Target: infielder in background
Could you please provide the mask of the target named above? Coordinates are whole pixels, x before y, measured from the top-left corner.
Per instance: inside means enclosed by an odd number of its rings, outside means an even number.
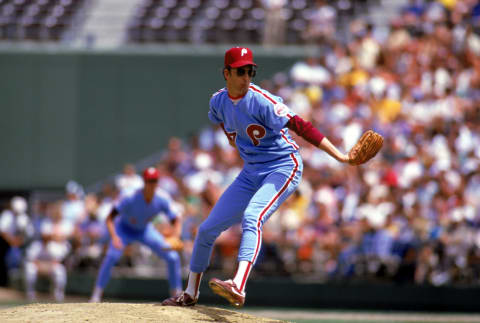
[[[171,295],[176,295],[182,290],[180,256],[157,230],[150,221],[162,212],[166,215],[174,226],[174,237],[179,237],[181,232],[181,223],[179,214],[173,211],[171,203],[156,192],[159,175],[157,168],[149,167],[143,173],[144,187],[133,194],[122,199],[112,210],[106,220],[106,224],[111,237],[111,242],[105,258],[102,263],[90,302],[99,302],[110,277],[111,268],[115,265],[122,255],[124,247],[133,242],[137,241],[151,248],[156,254],[167,262],[168,270],[168,277]]]
[[[226,81],[226,87],[213,94],[208,115],[211,121],[222,126],[231,145],[236,146],[244,162],[244,168],[236,179],[226,190],[220,198],[206,220],[200,225],[195,241],[190,266],[190,273],[186,290],[180,294],[163,301],[162,305],[183,306],[193,306],[198,302],[200,281],[203,273],[208,267],[213,244],[222,231],[237,223],[241,223],[243,232],[238,255],[238,269],[233,279],[225,281],[214,278],[209,281],[210,288],[217,294],[225,298],[235,307],[243,306],[245,299],[245,286],[251,270],[257,259],[262,244],[262,228],[265,222],[298,186],[302,175],[303,165],[298,151],[299,147],[289,135],[290,129],[308,141],[326,152],[340,162],[349,162],[349,155],[342,153],[309,122],[299,117],[285,105],[280,97],[275,96],[251,82],[256,72],[252,51],[248,48],[234,47],[225,52],[223,75]]]

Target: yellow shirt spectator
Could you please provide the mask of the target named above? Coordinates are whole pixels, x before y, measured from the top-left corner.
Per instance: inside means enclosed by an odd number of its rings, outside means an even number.
[[[455,8],[457,1],[458,0],[438,0],[443,6],[449,10],[451,10]]]
[[[384,98],[376,102],[371,106],[373,111],[378,117],[381,121],[385,123],[389,123],[395,120],[399,114],[401,110],[402,105],[399,101],[388,98]]]

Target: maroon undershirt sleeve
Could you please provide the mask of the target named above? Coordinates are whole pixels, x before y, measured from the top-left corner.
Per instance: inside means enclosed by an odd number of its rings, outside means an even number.
[[[228,139],[228,134],[225,129],[224,126],[223,122],[222,124],[221,122],[220,125],[223,131],[227,137]]]
[[[293,131],[300,136],[313,145],[318,147],[322,140],[325,136],[308,121],[303,120],[302,118],[297,115],[289,120],[286,125],[289,129]]]

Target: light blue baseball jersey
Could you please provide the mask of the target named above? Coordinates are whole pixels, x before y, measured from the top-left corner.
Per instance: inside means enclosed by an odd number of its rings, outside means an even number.
[[[248,164],[265,163],[285,157],[298,150],[298,146],[291,137],[286,126],[287,122],[296,114],[283,103],[283,98],[273,95],[267,91],[251,83],[248,91],[245,96],[235,104],[230,100],[226,87],[214,93],[210,101],[210,109],[208,115],[210,120],[215,123],[223,123],[228,136],[235,142],[241,157]]]
[[[182,286],[180,257],[176,251],[168,250],[170,246],[159,232],[150,221],[157,215],[161,213],[165,214],[170,219],[175,219],[177,215],[172,209],[168,198],[162,196],[157,192],[154,196],[151,202],[147,204],[144,198],[143,190],[139,189],[133,194],[122,198],[115,207],[120,214],[115,218],[115,224],[116,232],[125,246],[133,242],[139,242],[147,246],[159,256],[167,262],[169,286],[171,290],[179,290]],[[96,286],[102,289],[104,289],[109,281],[112,267],[116,264],[123,254],[123,249],[117,249],[111,241],[105,257],[100,268],[97,279]]]
[[[143,231],[151,220],[156,216],[161,213],[165,214],[171,221],[178,216],[172,209],[169,201],[158,193],[155,193],[151,202],[147,204],[143,194],[143,189],[139,189],[133,194],[122,199],[116,206],[116,208],[119,213],[118,219],[117,221],[125,227],[135,231]]]

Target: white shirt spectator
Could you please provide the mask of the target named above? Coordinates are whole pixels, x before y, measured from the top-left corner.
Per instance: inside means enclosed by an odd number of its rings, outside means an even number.
[[[133,194],[137,190],[143,187],[143,181],[141,176],[137,174],[133,165],[127,164],[124,168],[124,172],[116,177],[115,183],[117,188],[122,196],[127,196]]]
[[[410,187],[413,181],[414,181],[423,175],[423,167],[419,160],[417,158],[413,158],[407,162],[403,167],[401,170],[399,178],[399,183],[401,187],[406,188]]]
[[[0,231],[3,233],[7,233],[11,235],[23,235],[27,237],[31,237],[34,233],[34,229],[29,217],[26,213],[23,213],[16,215],[10,210],[6,210],[1,213],[0,218]]]
[[[185,177],[184,182],[187,187],[193,192],[198,194],[202,192],[205,188],[208,181],[209,181],[216,185],[221,185],[223,178],[221,173],[213,169],[213,161],[212,157],[208,154],[204,152],[198,152],[194,158],[194,165],[198,171],[192,174]]]
[[[374,68],[377,60],[377,58],[380,52],[380,46],[376,40],[371,37],[365,37],[361,42],[358,54],[358,59],[361,66],[366,69],[369,70]]]
[[[362,134],[362,126],[360,123],[356,122],[352,122],[343,128],[342,133],[342,137],[344,145],[344,149],[345,151],[349,151],[355,144],[358,140]]]
[[[435,71],[434,78],[435,82],[434,89],[435,94],[439,96],[444,95],[446,91],[446,89],[452,85],[452,79],[450,75],[446,69],[444,68],[439,68]]]
[[[37,260],[46,261],[52,261],[61,262],[67,256],[70,249],[69,244],[52,241],[48,241],[46,244],[41,241],[35,241],[26,249],[26,257],[28,261],[33,261]]]
[[[83,200],[75,199],[77,200],[67,200],[63,202],[62,207],[62,215],[64,219],[70,221],[74,223],[81,221],[85,214],[85,208]]]
[[[115,205],[115,201],[113,199],[109,198],[104,198],[99,205],[97,212],[97,217],[100,221],[104,222],[108,216],[110,212],[114,206]]]
[[[61,220],[58,222],[54,222],[47,218],[42,224],[40,229],[43,234],[53,235],[59,239],[65,239],[65,241],[72,236],[75,229],[75,224],[70,221],[66,220]]]
[[[294,64],[291,70],[291,75],[292,79],[296,82],[302,83],[309,84],[321,85],[329,82],[331,78],[330,72],[325,68],[319,64],[315,63],[313,59],[308,59],[309,62],[301,61]]]
[[[309,100],[307,96],[301,91],[295,91],[291,97],[289,107],[298,114],[302,116],[304,116],[310,114],[311,110],[311,105]]]
[[[473,135],[472,131],[465,125],[462,125],[459,131],[459,136],[456,138],[455,143],[457,148],[461,154],[467,154],[472,151],[473,151],[475,147],[479,143],[474,139],[476,139]]]
[[[122,196],[126,196],[131,194],[137,190],[143,187],[143,183],[142,179],[138,174],[134,174],[129,176],[122,174],[117,178],[116,183],[118,189],[119,189],[120,193]]]

